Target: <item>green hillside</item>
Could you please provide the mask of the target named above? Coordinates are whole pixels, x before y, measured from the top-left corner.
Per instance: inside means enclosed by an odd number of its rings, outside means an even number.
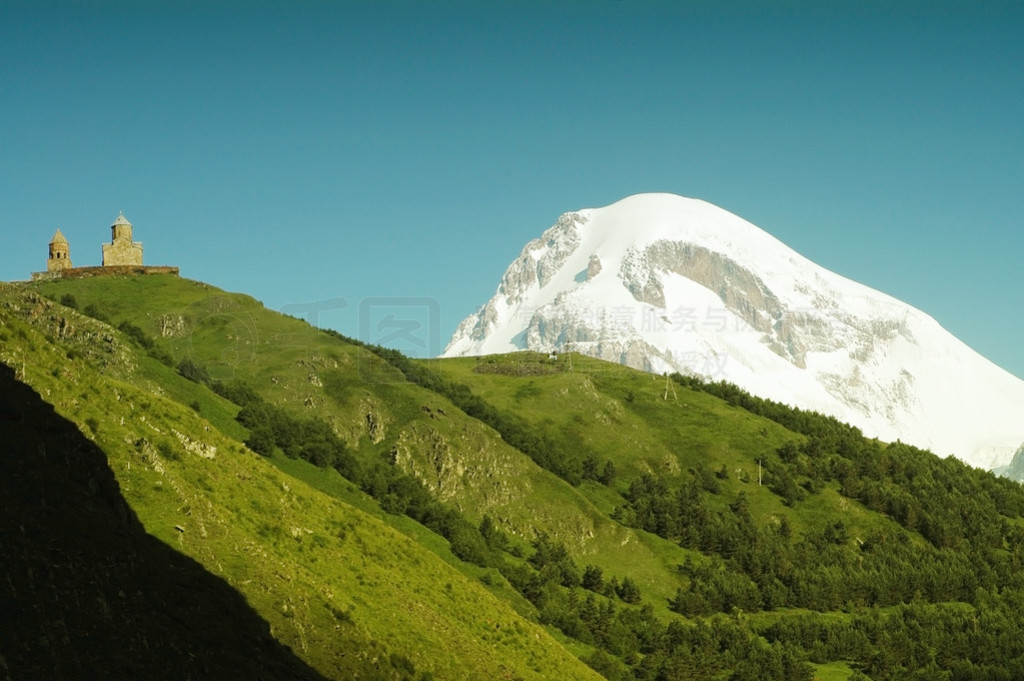
[[[486,358],[420,361],[356,342],[265,309],[254,299],[169,275],[65,280],[0,287],[0,361],[14,372],[13,385],[30,386],[85,443],[96,443],[124,504],[148,533],[132,539],[195,561],[196,575],[242,596],[247,607],[230,610],[248,630],[270,632],[264,667],[340,678],[877,679],[1003,679],[1024,671],[1024,634],[1015,614],[1024,595],[1024,493],[1020,485],[904,445],[874,442],[834,420],[751,397],[733,386],[649,375],[577,355],[553,357],[524,353]],[[11,672],[32,663],[27,637],[0,648]],[[43,427],[21,425],[22,455],[40,446],[28,436]],[[163,579],[149,585],[154,602],[167,602]],[[181,637],[200,609],[183,605]],[[37,625],[52,633],[60,616],[52,612]],[[29,593],[44,602],[45,582]],[[82,656],[72,637],[63,650]],[[241,651],[237,637],[221,644]]]
[[[27,386],[15,380],[15,371],[0,365],[0,421],[3,433],[4,470],[0,478],[0,546],[6,582],[0,601],[4,615],[0,623],[5,678],[124,678],[144,675],[148,678],[321,678],[271,635],[268,625],[231,586],[182,553],[145,532],[114,477],[103,452]]]
[[[115,325],[133,323],[177,364],[185,358],[204,368],[213,380],[244,381],[267,400],[304,418],[322,419],[338,432],[364,468],[385,459],[417,477],[440,500],[458,507],[475,526],[486,514],[504,531],[525,546],[541,531],[611,569],[625,564],[648,576],[644,580],[666,598],[674,591],[674,568],[686,555],[673,545],[652,547],[640,534],[615,522],[584,493],[534,463],[479,420],[468,417],[443,396],[405,380],[402,373],[366,349],[315,330],[302,321],[267,311],[255,300],[182,279],[156,276],[130,279],[108,278],[40,284],[39,291],[57,300],[71,292],[80,310],[92,309]]]
[[[169,397],[172,392],[187,393],[186,379],[163,370],[119,331],[17,287],[3,287],[2,360],[102,449],[120,492],[149,535],[194,560],[235,589],[266,623],[273,638],[327,678],[378,678],[546,678],[554,670],[565,678],[597,677],[540,628],[432,552],[368,514],[283,473],[221,431],[192,408]],[[175,594],[152,595],[152,607]],[[184,617],[178,626],[186,630],[198,624]],[[254,678],[239,670],[236,678]],[[205,402],[218,402],[211,393]]]

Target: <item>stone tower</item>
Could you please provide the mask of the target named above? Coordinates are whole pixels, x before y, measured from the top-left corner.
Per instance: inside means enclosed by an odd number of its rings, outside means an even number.
[[[49,244],[49,256],[47,262],[47,272],[59,272],[73,267],[70,257],[70,250],[69,243],[58,228],[54,236]]]
[[[102,245],[102,266],[129,265],[142,266],[143,247],[141,242],[133,242],[132,237],[132,224],[120,213],[119,216],[111,226],[112,234],[112,243]]]

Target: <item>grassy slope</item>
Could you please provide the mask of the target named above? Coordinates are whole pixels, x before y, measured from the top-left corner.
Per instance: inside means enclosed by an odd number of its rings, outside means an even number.
[[[253,299],[171,277],[50,282],[33,287],[54,297],[73,292],[81,308],[95,303],[116,321],[130,320],[152,335],[177,359],[189,357],[219,378],[243,377],[272,401],[328,420],[363,457],[387,455],[476,520],[486,512],[524,540],[540,529],[566,543],[580,565],[597,564],[610,576],[628,575],[643,587],[645,600],[664,616],[667,602],[680,582],[674,567],[695,554],[652,535],[626,528],[609,519],[630,479],[649,471],[681,482],[697,466],[728,473],[710,502],[724,508],[742,492],[759,522],[785,517],[797,535],[832,522],[840,516],[853,537],[866,536],[877,526],[896,527],[892,520],[840,495],[834,482],[792,507],[756,480],[759,459],[771,465],[781,444],[802,437],[710,395],[673,385],[666,394],[666,380],[576,355],[549,363],[546,357],[524,354],[488,358],[431,361],[430,368],[466,385],[496,408],[517,414],[533,427],[616,466],[619,476],[610,488],[591,481],[574,488],[538,467],[481,423],[469,418],[442,396],[410,384],[373,354],[315,331],[304,323],[267,311]],[[151,360],[122,361],[114,357],[89,358],[109,375],[133,380],[184,404],[199,399],[202,413],[226,433],[236,428],[230,403],[225,404]],[[276,462],[282,470],[379,519],[456,565],[438,538],[410,522],[381,514],[377,506],[334,473],[287,460]],[[822,678],[841,678],[848,668],[839,664],[820,667]],[[530,608],[498,585],[497,590],[505,602],[525,612]],[[376,637],[403,625],[397,619],[366,635]],[[758,615],[759,622],[787,616],[784,610]],[[425,649],[403,639],[393,649]],[[366,588],[365,579],[347,583],[356,590]],[[260,541],[289,545],[280,538],[264,537]],[[274,506],[271,515],[286,513],[287,507]],[[475,570],[459,564],[463,576]],[[299,529],[297,545],[308,535]],[[300,633],[288,640],[302,644]],[[270,613],[281,604],[267,603]],[[307,561],[304,548],[295,554]]]
[[[244,378],[269,399],[302,413],[326,419],[364,456],[392,455],[400,466],[415,474],[443,500],[454,501],[472,521],[488,514],[513,535],[527,542],[540,530],[567,544],[581,564],[596,563],[614,576],[631,571],[651,593],[660,609],[678,586],[674,567],[685,559],[686,552],[675,545],[625,527],[611,520],[600,496],[572,486],[534,464],[529,458],[506,444],[492,429],[469,417],[443,397],[405,381],[401,375],[370,352],[319,332],[301,321],[269,311],[249,296],[227,293],[200,283],[173,277],[156,276],[48,282],[34,285],[41,293],[56,298],[70,292],[82,308],[95,304],[116,323],[129,320],[166,346],[177,361],[186,357],[207,368],[215,378]]]
[[[515,413],[555,438],[568,435],[578,449],[614,463],[619,474],[612,487],[621,491],[636,476],[649,472],[678,481],[690,476],[686,472],[700,466],[715,472],[724,466],[728,475],[714,499],[722,508],[744,492],[756,517],[786,517],[797,533],[831,522],[838,511],[852,531],[866,533],[874,524],[890,522],[864,509],[859,503],[839,496],[836,486],[827,487],[792,509],[766,487],[758,485],[758,460],[777,460],[776,449],[786,442],[802,440],[802,436],[713,396],[676,385],[666,386],[666,379],[579,355],[563,356],[554,362],[536,353],[516,353],[512,355],[436,360],[430,366],[453,380],[472,386],[473,391],[499,409]],[[587,482],[579,490],[608,514],[623,498],[602,485]]]
[[[527,353],[487,358],[430,361],[430,368],[471,387],[474,392],[498,408],[516,413],[535,427],[616,465],[619,473],[612,489],[590,482],[575,488],[540,468],[481,423],[466,416],[445,398],[407,382],[397,372],[370,352],[318,332],[301,321],[269,311],[252,298],[176,277],[155,276],[47,282],[33,286],[54,299],[71,292],[82,309],[92,303],[116,322],[129,320],[157,339],[178,360],[186,357],[207,368],[215,378],[248,380],[269,399],[300,412],[326,419],[364,456],[390,455],[446,500],[454,500],[472,520],[488,513],[513,535],[529,540],[538,529],[567,544],[580,564],[597,564],[610,575],[630,574],[648,594],[648,600],[661,611],[680,583],[674,567],[693,554],[655,536],[623,527],[608,517],[622,501],[618,493],[634,476],[647,471],[682,479],[698,464],[714,471],[724,465],[729,474],[713,501],[724,507],[743,491],[756,517],[787,517],[796,532],[816,527],[839,510],[854,533],[866,532],[882,520],[828,487],[793,509],[757,481],[757,459],[769,460],[778,446],[801,436],[706,394],[667,384],[660,378],[575,354],[550,363],[544,356]],[[202,405],[222,429],[238,428],[222,407]],[[175,383],[162,374],[151,386],[163,390]],[[155,367],[141,374],[171,371],[154,362]]]
[[[111,328],[32,295],[22,287],[5,286],[0,289],[2,329],[0,358],[102,448],[123,494],[149,533],[202,564],[242,593],[250,605],[269,623],[273,635],[322,673],[335,678],[368,678],[370,667],[392,668],[393,678],[405,664],[390,657],[397,654],[438,678],[548,678],[552,675],[583,679],[596,676],[543,631],[426,549],[371,516],[276,469],[173,397],[194,391],[179,376],[168,375]],[[146,282],[138,309],[155,310],[169,289]],[[107,288],[132,287],[141,279],[101,280],[98,295],[124,303]],[[227,408],[206,394],[201,412],[212,410],[222,422]],[[201,290],[201,284],[180,283]]]
[[[0,430],[4,465],[0,475],[0,559],[5,584],[0,593],[0,663],[5,678],[75,679],[182,678],[252,679],[261,678],[323,679],[270,634],[268,625],[231,586],[189,558],[145,532],[123,495],[102,451],[28,387],[15,379],[14,371],[0,363]]]

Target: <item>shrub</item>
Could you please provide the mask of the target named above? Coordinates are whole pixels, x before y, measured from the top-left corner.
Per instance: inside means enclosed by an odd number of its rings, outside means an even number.
[[[110,323],[109,319],[95,304],[88,304],[82,311],[84,314],[104,323]]]
[[[157,443],[157,448],[160,453],[165,459],[177,461],[181,459],[181,454],[169,441],[163,440]]]
[[[153,347],[154,343],[145,333],[140,327],[128,321],[124,321],[119,324],[117,328],[126,335],[130,337],[137,344],[141,347],[148,350]]]
[[[196,383],[207,384],[211,383],[211,378],[208,372],[203,368],[194,363],[190,358],[184,358],[176,366],[178,373],[187,379]]]

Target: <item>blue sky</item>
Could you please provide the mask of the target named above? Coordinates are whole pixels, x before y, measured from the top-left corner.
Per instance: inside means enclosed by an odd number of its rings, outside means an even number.
[[[58,226],[69,239],[75,265],[99,265],[101,245],[120,210],[132,221],[150,264],[177,264],[185,276],[253,295],[271,308],[343,298],[348,306],[321,314],[320,323],[372,341],[380,338],[359,305],[398,297],[435,315],[442,345],[459,321],[492,296],[505,266],[563,212],[611,203],[635,192],[662,191],[703,198],[744,217],[827,268],[902,299],[928,312],[966,343],[1024,378],[1021,190],[1024,173],[1024,4],[1005,2],[657,2],[642,0],[479,2],[27,2],[0,0],[0,191],[2,195],[0,279],[20,279],[45,266],[46,244]]]

